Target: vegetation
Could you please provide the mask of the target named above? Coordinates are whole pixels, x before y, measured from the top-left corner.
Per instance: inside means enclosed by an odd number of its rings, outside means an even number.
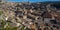
[[[2,11],[0,11],[0,15],[2,15]]]
[[[10,23],[3,20],[0,20],[0,25],[1,23],[0,28],[0,30],[18,30],[18,27],[11,27],[9,24]],[[19,30],[25,30],[27,29],[23,29],[25,28],[23,27]],[[7,24],[6,28],[4,28],[7,23],[8,25]]]

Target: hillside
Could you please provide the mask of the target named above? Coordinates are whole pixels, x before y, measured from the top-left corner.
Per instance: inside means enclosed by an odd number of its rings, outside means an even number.
[[[53,3],[44,3],[40,2],[34,3],[29,3],[23,2],[25,3],[15,2],[17,3],[11,2],[3,2],[5,3],[0,3],[0,22],[1,20],[0,24],[2,24],[0,26],[1,26],[3,27],[0,27],[1,28],[1,30],[60,30],[60,10],[59,7],[60,9],[60,4],[58,3],[59,4],[55,3],[57,4]]]

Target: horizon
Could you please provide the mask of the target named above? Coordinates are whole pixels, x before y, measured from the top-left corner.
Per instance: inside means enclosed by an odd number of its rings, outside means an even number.
[[[3,1],[10,2],[45,2],[48,1],[46,2],[51,1],[60,1],[60,0],[5,0]]]

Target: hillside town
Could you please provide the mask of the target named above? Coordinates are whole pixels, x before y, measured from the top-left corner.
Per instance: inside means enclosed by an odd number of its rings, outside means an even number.
[[[42,3],[38,2],[36,3],[22,2],[15,2],[17,3],[13,2],[0,2],[0,30],[60,30],[60,4],[58,3]],[[14,27],[14,28],[13,29],[13,27]]]

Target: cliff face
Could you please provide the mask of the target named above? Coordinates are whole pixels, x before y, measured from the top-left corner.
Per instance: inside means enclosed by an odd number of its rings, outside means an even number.
[[[1,3],[0,6],[0,11],[2,11],[2,16],[1,14],[3,21],[11,23],[10,24],[10,26],[15,27],[20,27],[18,28],[16,29],[21,30],[20,28],[22,28],[20,26],[24,27],[22,26],[24,26],[25,29],[36,30],[42,30],[40,29],[45,30],[60,30],[57,28],[60,28],[60,24],[58,23],[60,23],[60,19],[58,18],[60,18],[59,13],[60,15],[60,10],[56,9],[58,7],[52,7],[55,5],[52,3],[9,3],[5,2],[7,3]],[[57,4],[56,6],[58,6]],[[52,5],[52,6],[51,7],[51,5]],[[59,11],[59,12],[58,13],[58,11]]]

